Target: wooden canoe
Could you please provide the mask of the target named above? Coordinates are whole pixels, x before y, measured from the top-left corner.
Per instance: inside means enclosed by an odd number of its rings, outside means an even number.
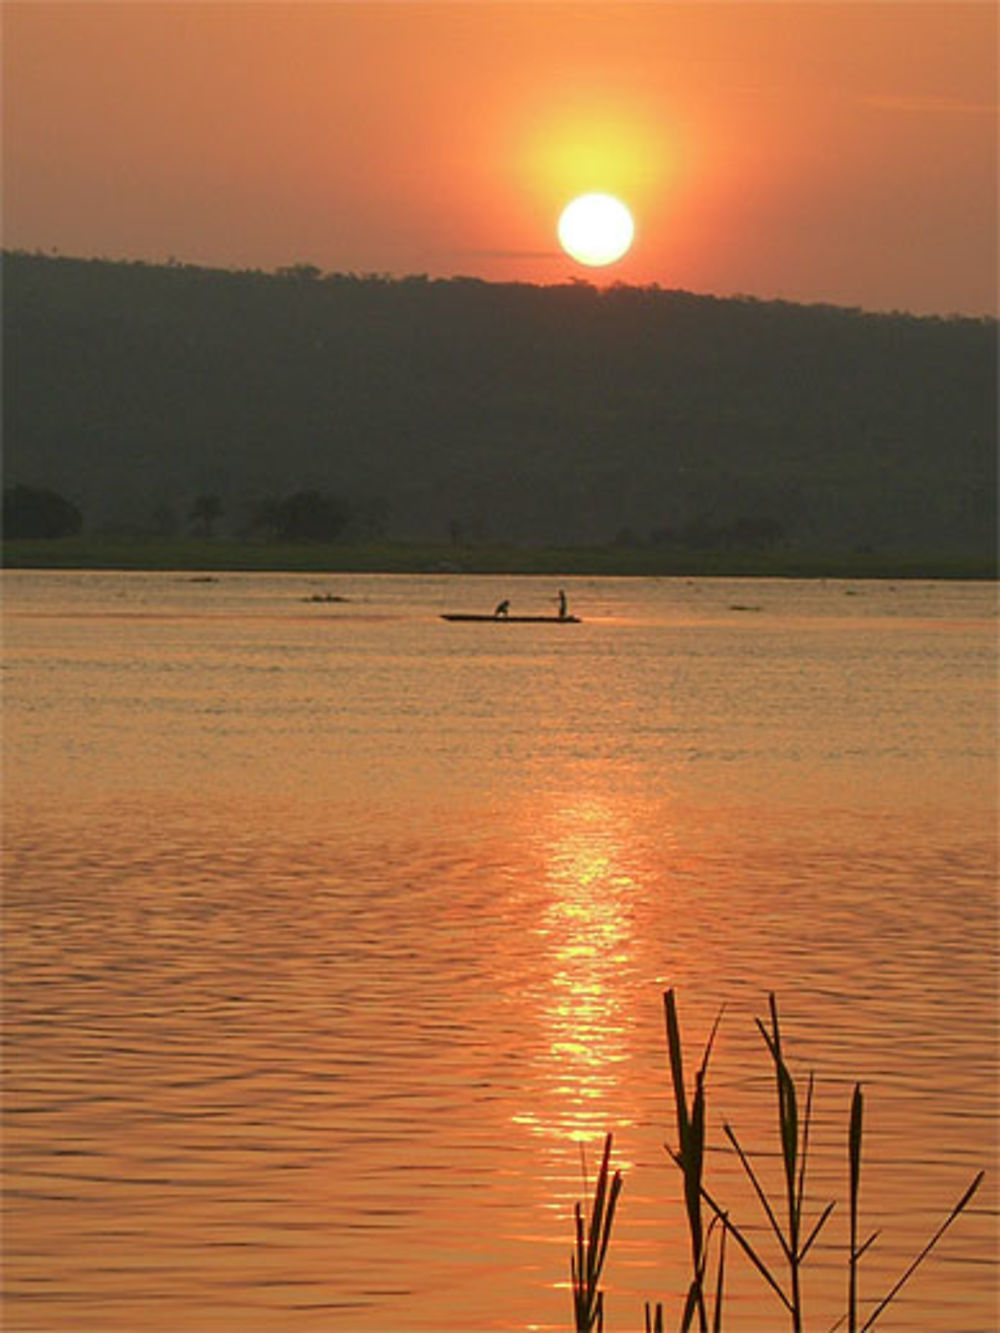
[[[506,624],[531,623],[564,624],[577,624],[582,623],[578,617],[571,615],[564,616],[552,615],[515,615],[497,616],[490,614],[453,613],[444,613],[440,618],[453,622],[472,622]]]

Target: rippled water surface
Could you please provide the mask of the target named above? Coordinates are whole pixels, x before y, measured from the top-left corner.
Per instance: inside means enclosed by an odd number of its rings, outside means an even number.
[[[441,611],[489,609],[504,595],[522,612],[551,612],[556,587],[535,579],[6,572],[5,599],[6,1330],[119,1333],[568,1329],[572,1206],[607,1128],[626,1181],[607,1271],[609,1330],[641,1327],[643,1299],[663,1299],[674,1327],[687,1277],[679,1185],[662,1145],[675,1137],[663,1047],[662,990],[675,986],[693,1062],[721,1003],[727,1004],[709,1078],[712,1182],[740,1220],[758,1221],[720,1144],[723,1112],[773,1175],[772,1091],[753,1021],[777,990],[795,1071],[817,1071],[813,1198],[844,1198],[846,1116],[854,1078],[866,1086],[869,1144],[861,1199],[867,1226],[882,1230],[862,1269],[866,1302],[882,1294],[982,1165],[988,1183],[879,1328],[978,1333],[996,1328],[996,776],[994,588],[969,584],[579,579],[567,586],[580,626],[446,624]],[[816,1328],[828,1329],[843,1308],[845,1219],[835,1210],[806,1281]],[[732,1329],[773,1330],[783,1322],[759,1277],[731,1263]]]

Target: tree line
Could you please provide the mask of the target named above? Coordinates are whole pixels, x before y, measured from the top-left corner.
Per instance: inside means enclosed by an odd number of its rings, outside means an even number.
[[[340,534],[468,543],[782,543],[805,547],[994,551],[996,539],[996,322],[982,319],[937,319],[631,287],[558,286],[323,273],[305,264],[273,274],[9,254],[4,257],[5,461],[7,482],[59,492],[82,512],[86,529],[198,527],[226,536],[255,531],[261,539],[310,523],[308,504],[276,509],[293,495],[339,496],[350,510]],[[222,510],[189,515],[198,496],[217,496]]]
[[[254,505],[239,529],[239,536],[278,542],[338,542],[346,537],[369,538],[378,535],[376,518],[367,508],[358,508],[341,496],[314,491],[299,491],[284,497],[263,499]],[[3,533],[9,539],[53,539],[80,535],[84,527],[84,515],[78,507],[59,493],[45,488],[17,485],[3,489]],[[221,496],[211,493],[197,496],[186,514],[186,525],[166,506],[154,509],[148,521],[138,519],[118,525],[105,525],[105,535],[174,537],[183,532],[210,540],[217,535],[219,521],[226,517],[226,505]]]
[[[236,532],[240,537],[264,541],[336,543],[347,538],[370,539],[384,535],[383,506],[356,506],[342,496],[301,490],[285,497],[257,501]],[[788,534],[780,521],[770,518],[739,518],[730,523],[716,524],[706,515],[700,515],[679,529],[660,528],[645,538],[624,527],[615,536],[613,545],[627,547],[645,544],[701,551],[726,550],[763,551],[786,545]],[[80,535],[84,526],[84,516],[78,507],[58,493],[42,488],[19,485],[3,489],[3,534],[10,539],[53,539]],[[104,527],[104,536],[174,537],[185,533],[211,541],[217,534],[219,521],[226,517],[226,505],[221,496],[213,493],[196,496],[183,522],[166,506],[155,508],[148,520]],[[449,525],[450,544],[462,547],[468,540],[461,524],[453,520]]]

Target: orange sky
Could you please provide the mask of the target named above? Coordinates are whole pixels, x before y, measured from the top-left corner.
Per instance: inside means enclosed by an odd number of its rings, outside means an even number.
[[[23,2],[4,3],[4,243],[7,247],[269,269],[304,261],[330,271],[477,275],[491,280],[563,281],[568,277],[923,312],[993,313],[996,305],[997,11],[993,3],[795,3],[495,4],[261,3]],[[604,270],[583,269],[560,253],[554,236],[558,212],[573,194],[594,188],[619,193],[635,213],[638,240],[627,258]]]

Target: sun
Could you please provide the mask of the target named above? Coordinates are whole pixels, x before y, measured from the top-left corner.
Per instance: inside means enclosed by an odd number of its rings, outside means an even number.
[[[613,196],[601,193],[589,193],[577,197],[566,206],[559,219],[557,232],[560,243],[566,253],[582,264],[595,267],[610,264],[621,258],[629,250],[634,238],[634,224],[630,212],[622,202]]]

